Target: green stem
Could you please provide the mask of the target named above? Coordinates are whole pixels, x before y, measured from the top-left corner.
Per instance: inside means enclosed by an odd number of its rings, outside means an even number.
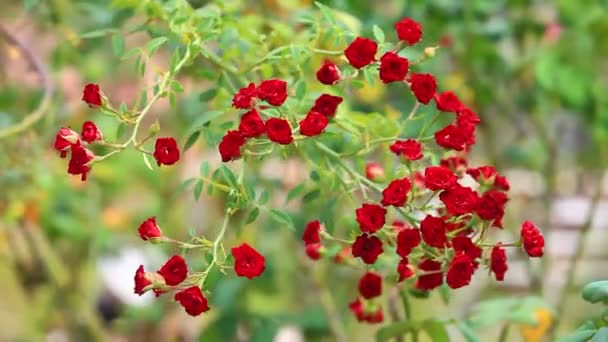
[[[203,273],[204,274],[199,281],[198,284],[199,287],[202,287],[209,273],[214,266],[217,265],[218,257],[218,250],[226,231],[231,213],[229,208],[225,215],[223,223],[219,233],[216,238],[213,242],[213,249],[212,260],[208,266]]]
[[[501,342],[506,342],[509,332],[510,324],[506,323],[501,329],[498,341]]]
[[[411,304],[409,297],[405,289],[404,289],[399,292],[404,310],[405,314],[405,319],[410,321],[414,320],[413,319]],[[418,331],[417,329],[412,331],[412,338],[413,342],[418,342]]]

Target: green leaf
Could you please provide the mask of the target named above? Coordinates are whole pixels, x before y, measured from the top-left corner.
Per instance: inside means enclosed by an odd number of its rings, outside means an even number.
[[[351,85],[355,88],[357,89],[361,89],[365,87],[365,83],[361,80],[354,79],[351,81]]]
[[[142,153],[143,161],[144,159],[144,164],[151,170],[153,170],[153,168],[148,158],[148,155],[146,153]]]
[[[199,172],[201,176],[205,176],[209,173],[210,167],[209,163],[207,161],[203,161],[200,166],[199,168]]]
[[[153,39],[149,41],[146,45],[146,46],[145,50],[151,55],[161,46],[168,41],[167,37],[162,36]]]
[[[315,1],[315,5],[318,7],[326,21],[327,21],[331,24],[335,25],[336,23],[336,19],[333,10],[325,5]]]
[[[601,327],[595,334],[591,342],[604,342],[608,341],[608,327]]]
[[[193,194],[195,200],[198,201],[200,197],[201,193],[203,189],[203,182],[202,180],[198,180],[195,185],[194,187]]]
[[[263,190],[261,194],[259,200],[258,198],[258,202],[260,205],[264,205],[269,202],[270,197],[270,193],[266,190]]]
[[[41,1],[39,0],[24,0],[24,8],[27,12],[28,11],[35,7]]]
[[[256,207],[250,212],[245,222],[245,224],[249,224],[255,221],[259,215],[260,211],[259,208]]]
[[[380,342],[389,341],[391,338],[409,333],[413,331],[418,328],[418,322],[404,321],[405,322],[400,322],[389,324],[379,329],[376,334],[376,341]]]
[[[236,177],[230,168],[229,168],[224,165],[221,165],[219,169],[221,174],[223,178],[226,182],[231,188],[237,188],[237,184],[238,184]]]
[[[115,135],[116,140],[120,140],[123,136],[125,132],[126,128],[126,124],[122,122],[118,124]]]
[[[589,341],[589,339],[593,337],[596,332],[596,330],[582,330],[580,331],[576,331],[566,336],[562,337],[557,341],[559,342],[585,342]]]
[[[111,38],[112,49],[115,56],[120,57],[122,56],[124,52],[125,46],[124,35],[123,37],[122,33],[118,32],[118,33],[113,34]]]
[[[428,320],[423,322],[422,328],[427,334],[431,339],[431,341],[436,342],[449,342],[450,339],[444,324],[442,322],[435,320]]]
[[[466,322],[458,322],[457,325],[458,328],[467,342],[481,342],[481,341],[472,327]]]
[[[445,305],[448,305],[450,300],[450,293],[451,293],[450,289],[448,285],[444,283],[439,289],[439,292],[442,299]]]
[[[189,136],[183,148],[182,153],[188,150],[198,139],[200,135],[200,131],[196,131]]]
[[[174,79],[171,83],[171,88],[174,92],[178,93],[182,93],[184,90],[183,86],[177,81],[175,80]]]
[[[603,281],[598,281],[592,282],[588,284],[583,288],[582,293],[582,297],[587,301],[591,303],[595,303],[600,302],[608,303],[608,279]]]
[[[117,32],[117,30],[112,28],[107,28],[105,29],[97,30],[84,33],[80,35],[80,38],[83,39],[97,38],[102,37],[110,33]]]
[[[305,82],[301,80],[299,81],[298,81],[295,87],[296,91],[295,95],[297,99],[301,100],[304,98],[306,94],[306,87],[307,89],[306,82]]]
[[[320,196],[320,190],[318,189],[316,189],[309,192],[302,197],[302,202],[304,203],[308,203],[314,200]]]
[[[320,180],[320,176],[318,172],[314,170],[310,172],[310,178],[314,181],[318,181]]]
[[[285,212],[278,209],[271,209],[269,212],[270,217],[277,222],[281,224],[286,226],[287,228],[291,230],[295,230],[293,222],[290,216],[290,215]]]
[[[203,92],[199,95],[199,100],[202,102],[207,102],[211,100],[217,96],[218,90],[217,88],[211,88]]]
[[[305,183],[302,183],[293,188],[288,192],[287,198],[287,202],[291,201],[292,200],[296,197],[300,195],[305,189]]]
[[[373,25],[373,34],[378,43],[380,44],[384,43],[385,39],[385,35],[383,30],[377,25]]]

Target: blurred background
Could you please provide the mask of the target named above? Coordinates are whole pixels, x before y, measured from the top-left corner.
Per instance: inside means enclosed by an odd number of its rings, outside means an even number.
[[[225,197],[193,194],[188,180],[198,177],[203,161],[215,169],[220,163],[216,148],[219,131],[193,143],[177,166],[150,171],[137,153],[129,150],[95,166],[86,184],[66,173],[66,164],[51,148],[57,129],[67,125],[79,131],[82,121],[93,119],[107,136],[113,139],[123,134],[113,121],[80,102],[82,87],[95,81],[115,104],[136,102],[140,89],[153,80],[155,67],[166,70],[172,51],[166,46],[151,57],[146,70],[135,70],[132,61],[120,61],[115,50],[142,46],[164,28],[149,19],[147,32],[125,33],[153,16],[136,8],[138,1],[3,0],[0,4],[0,280],[0,340],[5,341],[305,341],[333,341],[340,330],[352,341],[370,341],[378,327],[358,324],[346,307],[355,295],[357,274],[329,263],[313,265],[305,256],[299,243],[300,231],[312,212],[322,217],[332,216],[329,210],[287,199],[288,192],[310,176],[298,159],[269,158],[255,168],[255,184],[272,189],[271,206],[288,208],[297,231],[277,229],[264,219],[228,235],[229,241],[254,240],[270,261],[269,270],[258,282],[247,282],[231,276],[216,280],[210,298],[213,311],[192,320],[172,300],[133,295],[133,273],[140,263],[153,270],[173,251],[142,243],[135,232],[140,222],[154,214],[167,235],[186,239],[192,231],[211,238],[219,225]],[[425,70],[437,75],[440,89],[453,89],[483,119],[470,163],[475,166],[492,164],[511,181],[511,189],[504,234],[507,240],[517,239],[519,221],[533,219],[546,235],[546,258],[530,262],[516,253],[509,255],[509,270],[504,283],[496,284],[485,274],[477,274],[471,286],[452,293],[448,305],[437,292],[413,302],[417,317],[448,316],[468,321],[484,341],[495,341],[502,328],[512,320],[508,341],[547,341],[551,329],[561,336],[601,310],[580,300],[580,286],[588,281],[608,278],[608,178],[605,173],[608,159],[608,2],[601,0],[557,1],[507,0],[388,0],[368,1],[328,0],[320,2],[336,10],[336,17],[350,30],[371,37],[374,23],[394,38],[393,23],[405,15],[424,24],[423,46],[441,46],[436,57],[425,63]],[[231,59],[247,58],[226,48],[242,46],[249,38],[247,32],[265,32],[277,47],[302,38],[302,18],[320,15],[310,0],[235,1],[223,1],[234,20],[226,20],[217,40]],[[192,135],[200,115],[221,107],[232,95],[211,93],[218,67],[203,60],[179,76],[184,92],[176,96],[174,107],[164,100],[154,105],[152,117],[160,119],[163,135],[174,135],[182,146]],[[399,90],[377,84],[357,90],[348,105],[355,111],[377,111],[398,118],[412,106]],[[524,309],[538,318],[539,324],[529,325],[506,315],[505,305],[530,302]],[[83,33],[117,27],[124,40],[106,34],[83,39]],[[303,67],[302,76],[314,80],[314,67],[322,61],[316,57]],[[209,1],[191,0],[192,8],[205,8]],[[463,338],[452,330],[449,335],[457,342]],[[479,316],[496,315],[484,322]],[[316,188],[307,185],[311,198]]]

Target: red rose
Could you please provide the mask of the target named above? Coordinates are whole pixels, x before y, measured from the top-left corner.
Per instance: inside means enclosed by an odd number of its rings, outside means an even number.
[[[356,298],[358,299],[348,304],[350,309],[356,317],[359,322],[376,323],[381,323],[383,320],[383,313],[381,307],[376,308],[375,311],[369,310],[369,308],[364,307],[363,303],[361,302],[360,298]]]
[[[263,120],[255,108],[246,113],[241,117],[238,129],[242,136],[247,138],[258,137],[265,133],[265,124]]]
[[[300,128],[300,132],[302,135],[312,137],[321,134],[329,123],[328,119],[323,115],[317,112],[311,111],[307,115],[299,124]]]
[[[98,140],[102,140],[103,138],[102,134],[101,132],[93,122],[89,121],[86,121],[83,123],[81,137],[82,135],[82,140],[86,141],[87,143],[91,143]]]
[[[378,205],[374,204],[364,204],[356,210],[356,219],[359,224],[361,231],[365,233],[373,233],[375,232],[384,226],[385,222],[386,209]]]
[[[438,110],[446,112],[452,112],[456,113],[462,109],[463,105],[460,100],[455,94],[454,92],[450,91],[444,91],[435,97],[436,106]]]
[[[433,75],[429,74],[423,74],[411,73],[409,78],[411,91],[419,102],[427,105],[434,96],[436,92],[437,86],[436,81]]]
[[[320,259],[322,255],[320,250],[322,246],[320,243],[313,243],[311,244],[307,244],[305,247],[305,251],[307,255],[308,256],[313,260],[318,260]]]
[[[451,239],[452,246],[457,253],[462,253],[468,256],[474,264],[475,268],[477,266],[475,260],[481,257],[482,253],[482,249],[478,246],[472,242],[471,238],[464,236],[458,236]]]
[[[383,313],[381,308],[379,307],[373,312],[368,314],[366,318],[366,322],[369,323],[375,324],[376,323],[382,323],[384,319]]]
[[[500,224],[504,215],[505,206],[508,200],[507,195],[503,192],[495,190],[489,190],[482,195],[477,205],[476,210],[477,215],[483,220],[492,221],[496,224],[496,223]]]
[[[331,117],[335,116],[337,109],[338,105],[343,102],[343,98],[339,96],[334,96],[327,94],[321,94],[315,101],[315,103],[311,110],[312,111],[320,113],[327,117]]]
[[[373,162],[371,162],[366,164],[365,170],[366,178],[373,180],[380,179],[384,177],[384,171],[380,164]]]
[[[358,284],[359,292],[363,298],[370,299],[382,295],[382,278],[379,274],[372,272],[366,272],[360,279]]]
[[[235,160],[241,157],[241,148],[245,143],[245,139],[241,133],[235,130],[231,130],[226,133],[218,147],[221,157],[223,162],[227,162],[231,160]]]
[[[476,125],[480,123],[481,121],[477,114],[470,109],[466,107],[463,106],[457,113],[457,124],[461,125],[464,124]]]
[[[506,191],[510,190],[510,186],[509,182],[505,176],[498,174],[497,174],[494,181],[494,187],[501,190]]]
[[[93,83],[85,85],[83,92],[82,100],[90,106],[94,106],[98,107],[102,105],[102,100],[99,86],[96,84],[91,84]]]
[[[480,166],[482,167],[472,168],[468,168],[466,171],[467,175],[468,174],[478,182],[481,183],[493,180],[497,173],[496,169],[492,166]]]
[[[153,155],[157,162],[157,166],[164,165],[172,165],[176,163],[180,158],[180,154],[179,149],[177,143],[175,139],[171,137],[167,137],[163,138],[157,138],[155,145],[155,150]]]
[[[383,83],[388,83],[398,81],[403,81],[408,71],[409,65],[408,59],[401,57],[395,53],[389,51],[384,54],[381,58],[380,63],[379,76]]]
[[[398,140],[393,143],[390,147],[390,151],[399,156],[403,156],[409,160],[412,161],[421,159],[423,157],[421,144],[417,141],[413,139],[409,139],[405,140]]]
[[[302,239],[304,241],[305,245],[319,243],[321,242],[320,234],[321,226],[319,220],[313,220],[315,221],[308,222],[303,232]]]
[[[68,128],[63,127],[59,130],[56,137],[54,144],[54,149],[60,152],[60,157],[64,159],[67,155],[67,151],[72,145],[80,143],[80,136],[74,131]]]
[[[426,273],[426,274],[419,276],[415,284],[415,288],[422,290],[431,290],[439,286],[443,283],[443,274],[441,271],[441,263],[430,259],[424,259],[419,263],[418,268]]]
[[[275,118],[269,118],[266,123],[267,137],[272,141],[284,145],[290,144],[293,140],[291,128],[287,120],[283,119]]]
[[[151,240],[159,238],[162,236],[162,232],[158,225],[157,225],[155,217],[150,217],[142,223],[140,225],[138,228],[138,232],[142,240],[146,241],[147,240]]]
[[[351,250],[353,257],[360,257],[367,264],[374,264],[376,261],[379,255],[383,253],[383,246],[382,242],[378,237],[369,235],[364,233],[356,238],[352,246]]]
[[[446,276],[446,281],[449,287],[453,289],[457,289],[470,284],[471,279],[474,271],[474,267],[470,259],[467,255],[463,254],[459,254],[454,257],[450,263]]]
[[[543,251],[544,243],[544,238],[542,234],[534,224],[530,221],[523,221],[521,228],[521,235],[523,242],[523,247],[527,254],[531,257],[542,257],[544,253]]]
[[[71,146],[71,157],[68,166],[68,173],[74,175],[81,175],[81,180],[84,181],[87,179],[87,175],[91,170],[91,166],[88,164],[94,159],[95,155],[91,151],[81,146],[80,143],[78,143]]]
[[[410,254],[412,250],[420,244],[421,240],[419,229],[409,228],[407,229],[401,229],[397,236],[397,246],[396,253],[403,258],[406,258]]]
[[[455,156],[451,156],[440,160],[440,165],[448,168],[454,172],[458,174],[459,174],[464,170],[467,168],[467,161],[463,158]]]
[[[447,149],[452,149],[457,151],[461,151],[467,148],[467,131],[456,125],[451,124],[436,132],[434,135],[435,140],[438,145],[443,147]]]
[[[429,190],[436,191],[447,189],[453,186],[457,183],[458,178],[452,172],[449,168],[442,166],[430,166],[425,169],[425,185]]]
[[[384,206],[392,206],[399,207],[404,206],[407,200],[407,196],[412,187],[411,181],[407,178],[393,180],[382,192],[382,199],[381,204]]]
[[[175,286],[179,284],[186,279],[188,272],[188,268],[184,258],[179,255],[174,255],[157,271],[165,280],[166,284],[170,286]]]
[[[235,273],[239,276],[251,279],[261,275],[265,269],[265,257],[245,242],[243,244],[237,247],[233,247],[231,251],[234,258],[234,267]]]
[[[473,212],[478,204],[479,198],[478,194],[475,191],[468,187],[464,187],[459,184],[457,184],[440,193],[440,199],[445,205],[448,212],[452,215],[457,216]]]
[[[366,320],[366,315],[364,311],[364,307],[362,302],[361,302],[360,298],[357,298],[356,300],[350,303],[349,304],[349,308],[357,318],[357,320],[361,322]]]
[[[287,84],[284,80],[272,79],[270,80],[266,80],[260,83],[256,90],[257,97],[267,102],[271,105],[275,106],[279,106],[283,104],[287,97]]]
[[[378,46],[376,42],[367,38],[358,37],[353,41],[351,42],[349,46],[345,49],[344,53],[350,64],[355,68],[359,69],[372,63],[375,59],[375,55],[377,51]]]
[[[256,94],[256,88],[254,83],[250,83],[247,87],[241,88],[234,96],[232,102],[233,107],[240,109],[248,109],[252,107]]]
[[[209,310],[208,302],[198,286],[192,286],[181,291],[175,294],[174,300],[179,302],[184,308],[187,313],[192,316],[197,316],[204,312]]]
[[[422,236],[423,241],[428,245],[433,247],[440,248],[445,248],[448,244],[446,233],[446,226],[445,221],[441,218],[428,215],[420,222],[420,229]]]
[[[410,18],[405,18],[394,24],[397,34],[398,38],[402,41],[406,41],[409,45],[413,45],[420,41],[422,36],[422,29],[421,25],[417,22]]]
[[[414,184],[417,188],[424,189],[425,187],[425,180],[424,175],[420,172],[415,170],[413,180]]]
[[[325,61],[321,67],[318,70],[316,74],[317,79],[323,84],[328,85],[334,85],[340,80],[341,76],[339,68],[333,63],[329,61]]]
[[[399,263],[397,267],[397,271],[399,275],[398,283],[404,280],[409,278],[414,275],[414,273],[411,267],[407,258],[402,258]]]
[[[500,242],[492,248],[490,262],[490,266],[491,270],[495,275],[495,279],[498,281],[503,281],[505,273],[508,269],[507,258],[505,249],[501,247],[501,243]]]
[[[147,280],[147,275],[144,269],[143,265],[140,265],[136,271],[134,278],[134,282],[135,284],[134,289],[134,293],[140,295],[140,296],[146,292],[145,289],[147,286],[152,285],[152,283],[148,278]]]

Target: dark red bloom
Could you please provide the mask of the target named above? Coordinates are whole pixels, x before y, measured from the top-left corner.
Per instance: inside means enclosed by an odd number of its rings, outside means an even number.
[[[306,254],[313,260],[318,260],[320,259],[322,255],[320,250],[322,246],[320,243],[313,243],[311,244],[306,244],[305,249]]]
[[[422,290],[431,290],[439,286],[443,283],[443,274],[441,271],[441,263],[430,259],[424,259],[419,263],[418,268],[428,274],[420,275],[416,281],[415,288]]]
[[[145,293],[145,290],[144,290],[147,286],[152,285],[151,281],[147,279],[146,273],[144,269],[143,265],[140,265],[136,271],[134,278],[134,282],[135,284],[134,289],[134,293],[140,295],[140,296]]]
[[[239,276],[251,279],[261,275],[265,269],[265,257],[245,242],[243,244],[237,247],[233,247],[231,251],[234,258],[234,267],[235,273]]]
[[[256,88],[254,83],[250,83],[247,87],[241,88],[234,96],[232,102],[233,107],[240,109],[248,109],[252,107],[256,94]]]
[[[356,210],[356,219],[359,224],[361,231],[365,233],[373,233],[375,232],[384,226],[385,222],[386,209],[378,205],[374,204],[368,204],[366,203]]]
[[[93,122],[89,121],[86,121],[83,123],[81,135],[82,139],[88,143],[91,143],[98,140],[102,140],[103,138],[102,134],[101,132]]]
[[[372,272],[366,272],[360,279],[358,284],[359,292],[363,298],[370,299],[382,295],[382,278],[379,274]]]
[[[373,180],[384,177],[384,171],[380,164],[373,162],[371,162],[366,164],[365,170],[366,178]]]
[[[63,127],[59,130],[56,137],[54,144],[54,149],[60,152],[60,157],[64,159],[67,155],[67,151],[72,145],[80,143],[80,136],[74,131],[68,128]]]
[[[398,140],[393,143],[390,147],[391,152],[392,152],[398,156],[402,156],[411,161],[418,160],[423,157],[421,144],[417,141],[413,139],[409,139],[405,140]]]
[[[464,187],[459,184],[456,184],[448,189],[440,193],[440,199],[445,205],[448,212],[452,215],[457,216],[473,212],[476,208],[479,200],[479,196],[475,191],[468,187]]]
[[[401,57],[393,52],[389,51],[382,56],[380,60],[380,65],[379,76],[383,83],[388,83],[398,81],[403,81],[408,72],[409,64],[408,59]]]
[[[375,324],[376,323],[382,323],[384,319],[383,312],[380,306],[373,312],[368,314],[366,318],[366,322],[369,323]]]
[[[469,126],[458,126],[451,124],[436,132],[434,135],[435,140],[437,144],[447,149],[452,149],[457,151],[461,151],[467,148],[471,133],[474,133]]]
[[[449,168],[441,166],[430,166],[425,169],[425,185],[429,190],[436,191],[447,189],[453,186],[457,183],[458,178],[452,172]]]
[[[266,125],[267,135],[270,140],[279,144],[286,145],[290,144],[293,140],[291,128],[287,120],[278,118],[271,118],[267,120]]]
[[[88,164],[94,159],[95,155],[91,151],[81,146],[80,143],[78,143],[71,146],[71,157],[68,166],[68,173],[74,175],[81,175],[81,180],[84,181],[87,179],[87,175],[91,170],[91,166]]]
[[[93,83],[85,85],[83,92],[82,101],[86,102],[89,106],[91,106],[98,107],[102,105],[102,100],[99,86],[96,84],[91,84]]]
[[[411,181],[407,178],[392,180],[387,187],[382,191],[382,200],[381,202],[383,206],[392,206],[399,207],[404,206],[407,200],[407,196],[412,187]]]
[[[267,102],[271,105],[275,106],[279,106],[283,104],[287,97],[287,84],[285,81],[276,79],[270,79],[262,82],[257,86],[256,93],[257,97]]]
[[[221,157],[223,162],[227,162],[231,160],[235,160],[241,157],[241,148],[245,143],[245,139],[240,132],[235,130],[231,130],[226,133],[222,139],[218,147]]]
[[[174,255],[156,272],[161,275],[165,279],[165,283],[170,286],[175,286],[179,284],[186,279],[188,272],[188,268],[184,258],[179,255]]]
[[[451,156],[440,160],[440,164],[441,166],[449,168],[453,172],[459,174],[460,174],[466,169],[468,165],[466,159],[456,156]]]
[[[507,258],[505,249],[502,247],[500,242],[492,248],[490,262],[490,266],[491,270],[495,275],[495,279],[498,281],[503,281],[505,273],[508,269]]]
[[[381,323],[383,320],[383,313],[381,308],[379,307],[373,312],[367,312],[360,298],[356,298],[358,299],[348,304],[350,309],[356,317],[359,322],[376,323]]]
[[[174,300],[179,302],[184,308],[187,313],[192,316],[197,316],[204,312],[209,310],[208,302],[198,286],[192,286],[181,291],[175,294]]]
[[[484,220],[491,221],[500,225],[505,212],[505,206],[508,200],[507,195],[503,192],[495,190],[489,190],[484,193],[479,200],[475,211],[480,218]]]
[[[404,280],[409,278],[414,275],[414,273],[411,267],[407,258],[402,258],[399,263],[397,267],[397,271],[399,275],[398,283]]]
[[[358,37],[353,41],[351,42],[349,46],[345,49],[344,53],[350,64],[355,68],[359,69],[363,67],[368,65],[374,61],[378,46],[376,42],[367,38]]]
[[[497,174],[494,181],[494,187],[501,190],[506,191],[510,190],[510,186],[509,182],[506,177],[500,174]]]
[[[321,134],[329,123],[328,119],[323,115],[317,112],[312,111],[307,114],[307,116],[299,123],[300,127],[300,133],[305,136],[310,136],[308,137],[315,136]]]
[[[460,125],[465,124],[476,125],[480,123],[481,121],[477,114],[470,109],[464,106],[462,106],[462,107],[457,113],[457,124]]]
[[[172,165],[179,161],[180,157],[180,152],[177,143],[175,139],[171,137],[165,137],[163,138],[157,138],[155,145],[155,150],[153,155],[157,162],[157,166],[164,165]]]
[[[399,21],[394,25],[397,33],[398,38],[402,41],[406,41],[409,45],[413,45],[420,41],[422,36],[422,29],[421,25],[417,22],[410,18],[404,18]]]
[[[306,245],[311,244],[320,243],[321,241],[320,235],[321,225],[319,221],[320,220],[313,220],[315,221],[308,222],[303,232],[302,239]]]
[[[468,174],[478,182],[480,183],[484,183],[493,180],[497,173],[496,169],[492,166],[480,166],[482,167],[472,168],[468,168],[466,171],[467,175]]]
[[[392,222],[391,225],[394,229],[396,232],[400,232],[400,231],[405,229],[408,228],[408,227],[405,222],[404,222],[400,220],[396,220]],[[410,226],[409,228],[411,228]]]
[[[420,244],[421,240],[420,233],[418,229],[410,228],[400,230],[397,236],[397,246],[396,253],[403,258],[407,258],[411,251]]]
[[[333,63],[329,61],[325,61],[321,67],[320,67],[316,73],[317,78],[322,84],[329,85],[334,85],[340,80],[341,76],[339,68]]]
[[[446,282],[450,288],[455,289],[468,285],[469,285],[474,271],[474,267],[472,262],[470,258],[465,254],[457,254],[450,263],[446,276]]]
[[[343,102],[343,98],[339,96],[335,96],[327,94],[321,94],[315,101],[315,103],[311,110],[312,111],[320,113],[325,116],[329,118],[335,116],[338,106]]]
[[[521,237],[523,241],[523,247],[527,254],[531,257],[542,257],[544,253],[543,251],[544,243],[544,238],[542,234],[538,228],[530,221],[523,221],[521,228]]]
[[[383,246],[382,242],[378,237],[366,234],[361,234],[363,235],[358,236],[354,242],[351,249],[353,257],[359,257],[367,264],[374,264],[376,261],[379,255],[383,253]]]
[[[474,261],[474,266],[476,266],[475,260],[481,257],[482,253],[482,249],[478,246],[472,242],[471,238],[464,236],[457,236],[452,239],[451,242],[454,249],[457,253],[461,253],[466,255],[470,258],[473,263]]]
[[[460,100],[455,94],[454,92],[450,91],[444,91],[436,96],[435,99],[436,105],[438,110],[446,112],[452,112],[456,113],[462,109],[463,105]]]
[[[263,120],[255,108],[246,113],[241,117],[238,129],[242,136],[247,138],[258,137],[265,133],[265,124]]]
[[[409,77],[411,91],[419,102],[427,105],[436,93],[437,86],[436,81],[433,75],[429,74],[423,74],[411,73]]]
[[[138,228],[138,232],[142,240],[146,241],[147,240],[151,240],[159,238],[162,236],[162,232],[158,225],[157,225],[155,217],[151,217],[146,220],[140,224]]]
[[[445,221],[441,218],[428,215],[420,222],[420,229],[422,236],[423,241],[428,245],[433,247],[440,248],[445,248],[448,244],[446,233],[446,226]]]

